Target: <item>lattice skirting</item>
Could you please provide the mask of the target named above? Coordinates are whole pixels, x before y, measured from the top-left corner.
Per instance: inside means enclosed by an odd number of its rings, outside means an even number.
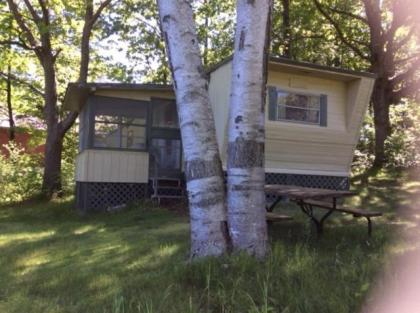
[[[321,188],[325,189],[342,190],[349,190],[349,177],[335,176],[315,175],[293,174],[271,173],[266,173],[265,176],[266,184],[272,184],[295,185],[304,187]]]
[[[78,209],[84,212],[95,212],[106,211],[120,205],[124,204],[148,197],[152,193],[151,184],[131,183],[117,183],[95,182],[76,182],[76,204]],[[289,174],[275,173],[266,173],[266,184],[275,184],[296,185],[306,187],[321,188],[339,190],[349,190],[349,177],[316,175]],[[271,200],[269,196],[267,200]]]
[[[114,208],[140,199],[144,199],[147,195],[147,183],[144,184],[140,183],[117,183],[95,182],[76,182],[76,207],[83,212],[98,212],[110,210]]]
[[[336,176],[317,175],[295,174],[271,173],[265,173],[265,184],[272,184],[293,185],[305,187],[318,188],[338,190],[348,190],[350,186],[348,177]],[[225,178],[225,184],[227,181],[227,175],[226,171],[224,172]]]

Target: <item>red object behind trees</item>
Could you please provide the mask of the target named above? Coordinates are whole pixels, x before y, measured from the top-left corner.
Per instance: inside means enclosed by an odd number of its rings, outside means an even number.
[[[33,148],[30,144],[31,134],[30,134],[24,130],[20,129],[19,130],[15,132],[15,142],[19,145],[23,147],[26,153],[35,154],[44,154],[45,149],[44,145],[40,145]],[[9,129],[5,127],[0,127],[0,153],[3,155],[8,156],[8,152],[6,148],[2,146],[9,143]]]

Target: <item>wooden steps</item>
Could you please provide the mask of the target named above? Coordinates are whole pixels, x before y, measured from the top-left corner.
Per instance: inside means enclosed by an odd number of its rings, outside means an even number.
[[[159,204],[162,199],[185,199],[185,187],[183,184],[181,179],[177,178],[157,177],[153,177],[151,180],[151,184],[152,190],[151,199],[157,200]]]

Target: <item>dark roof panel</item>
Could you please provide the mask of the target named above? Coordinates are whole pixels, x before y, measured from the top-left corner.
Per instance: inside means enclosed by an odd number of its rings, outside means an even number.
[[[89,83],[85,84],[73,83],[69,83],[67,87],[64,99],[64,109],[74,111],[79,111],[81,107],[86,101],[89,95],[98,90],[102,89],[109,90],[109,89],[116,90],[147,90],[160,91],[158,90],[167,91],[173,91],[172,85],[162,84],[152,84],[118,83]]]

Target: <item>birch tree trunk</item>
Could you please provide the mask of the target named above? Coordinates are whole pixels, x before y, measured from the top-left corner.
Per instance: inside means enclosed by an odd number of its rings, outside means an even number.
[[[265,198],[264,187],[265,181],[264,158],[264,124],[265,116],[264,112],[267,74],[267,57],[269,41],[270,17],[272,2],[268,0],[253,1],[247,0],[237,0],[237,22],[235,40],[235,49],[233,61],[229,122],[228,171],[228,218],[230,235],[234,250],[239,251],[243,250],[257,257],[263,257],[267,250],[267,229],[265,215]]]
[[[208,80],[202,64],[192,9],[188,1],[182,0],[158,0],[159,13],[163,37],[164,37],[171,70],[176,97],[185,163],[185,172],[190,210],[191,234],[191,258],[222,254],[227,251],[228,243],[228,231],[226,219],[226,211],[223,175],[217,143],[213,116],[210,105],[208,91]]]

